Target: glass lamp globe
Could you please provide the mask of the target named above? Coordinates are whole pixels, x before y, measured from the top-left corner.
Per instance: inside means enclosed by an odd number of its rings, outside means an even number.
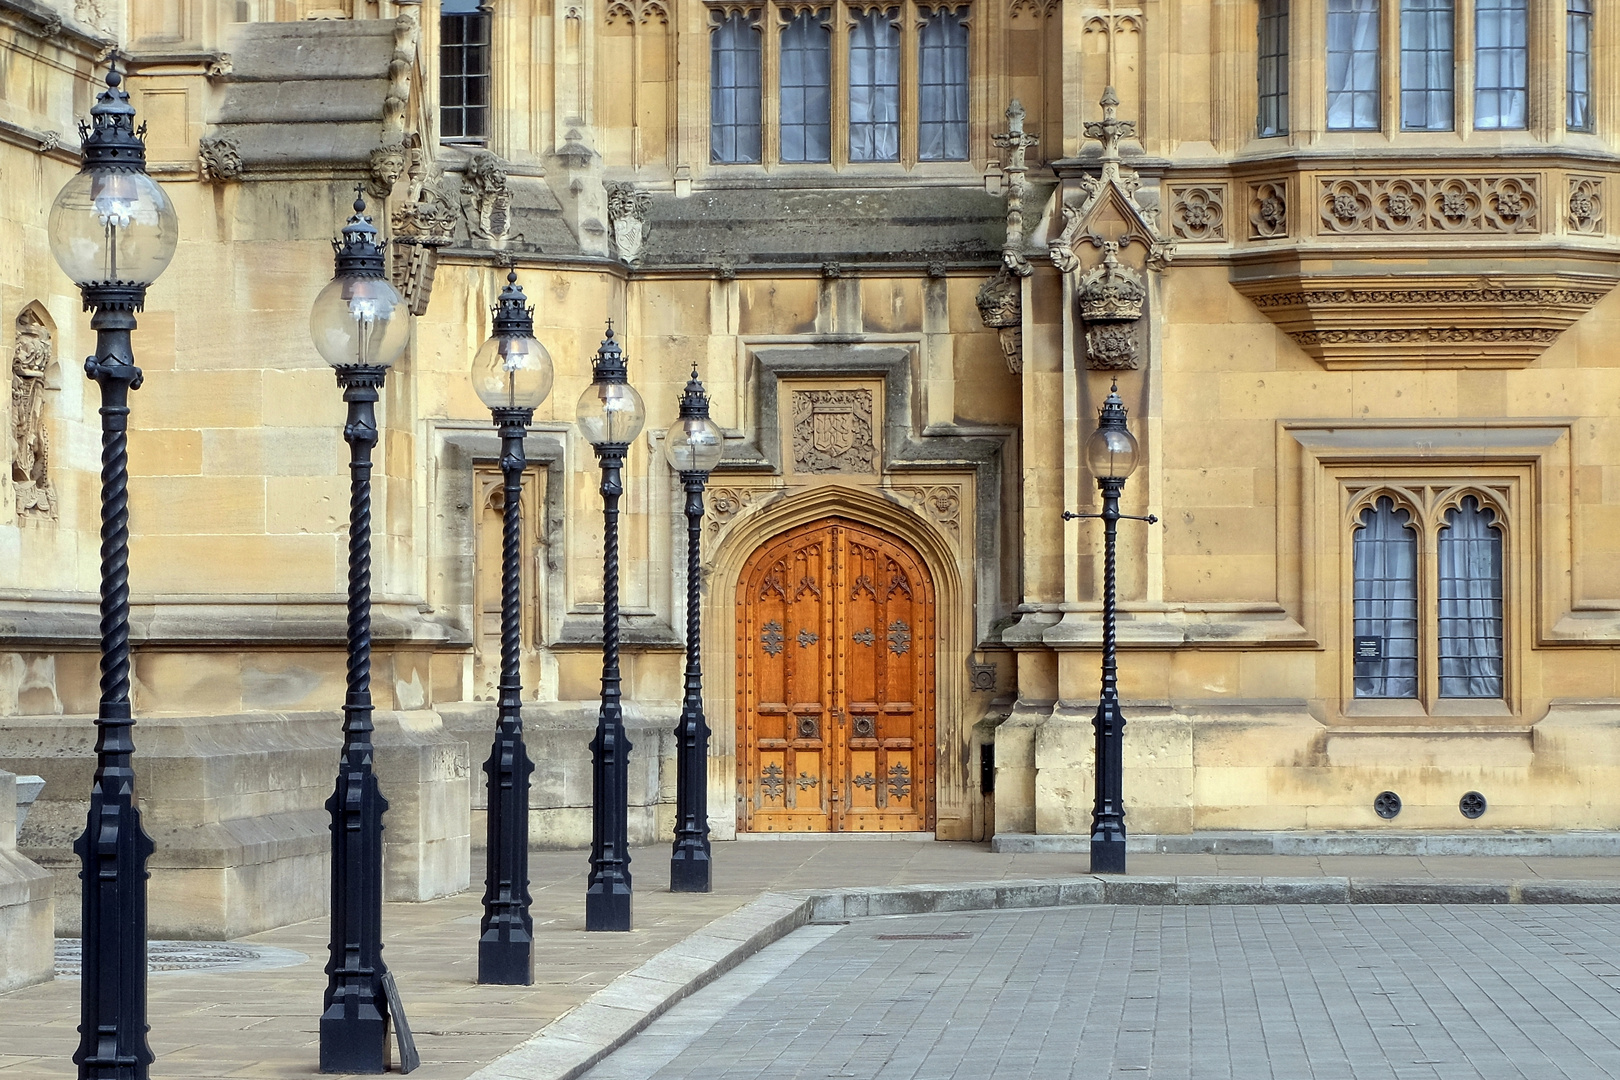
[[[340,274],[325,286],[315,300],[311,314],[311,335],[318,352],[333,367],[360,365],[390,367],[407,347],[410,328],[409,314],[399,294],[385,278]]]
[[[639,393],[625,381],[598,381],[588,386],[579,400],[576,422],[581,433],[590,444],[597,447],[612,444],[626,445],[633,441],[642,430],[645,420],[645,408]]]
[[[472,381],[480,400],[489,408],[536,408],[547,398],[553,383],[553,362],[548,351],[533,335],[517,331],[503,331],[493,335],[479,348],[472,365]]]
[[[1101,426],[1088,438],[1086,449],[1088,466],[1095,477],[1100,480],[1126,480],[1137,466],[1139,450],[1136,438],[1125,427],[1110,427]]]
[[[720,462],[723,452],[723,432],[708,416],[682,416],[668,431],[665,442],[666,459],[676,472],[711,472]]]
[[[1137,466],[1139,449],[1137,441],[1127,427],[1127,413],[1115,383],[1100,409],[1098,426],[1088,439],[1085,448],[1087,464],[1094,476],[1100,481],[1125,481]]]
[[[170,263],[178,242],[178,219],[171,201],[161,187],[146,173],[116,166],[94,166],[73,176],[57,195],[48,216],[48,237],[52,254],[65,273],[77,284],[105,283],[150,286]]]

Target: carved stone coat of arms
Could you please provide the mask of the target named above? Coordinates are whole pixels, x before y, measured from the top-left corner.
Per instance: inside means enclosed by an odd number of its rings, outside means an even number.
[[[839,472],[871,472],[875,470],[875,448],[872,429],[873,395],[869,389],[795,391],[793,395],[794,422],[793,435],[793,453],[797,471],[816,473]]]

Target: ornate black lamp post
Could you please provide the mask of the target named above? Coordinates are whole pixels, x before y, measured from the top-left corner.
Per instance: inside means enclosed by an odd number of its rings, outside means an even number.
[[[1093,723],[1095,734],[1094,781],[1095,794],[1089,870],[1093,873],[1124,873],[1126,869],[1126,834],[1122,790],[1122,737],[1125,720],[1120,708],[1117,687],[1116,626],[1116,524],[1122,518],[1156,523],[1155,515],[1140,517],[1119,513],[1119,501],[1125,481],[1134,470],[1138,459],[1138,442],[1127,428],[1127,414],[1114,384],[1100,411],[1099,424],[1086,443],[1087,462],[1102,492],[1103,508],[1101,514],[1062,513],[1065,520],[1099,516],[1105,525],[1105,558],[1101,695]]]
[[[353,213],[335,244],[335,275],[313,302],[310,331],[318,352],[333,366],[349,410],[343,436],[350,446],[351,497],[350,501],[347,692],[344,707],[343,744],[334,794],[327,802],[332,832],[332,904],[327,986],[320,1024],[320,1071],[330,1073],[380,1073],[386,1070],[389,1015],[384,981],[390,976],[381,956],[382,862],[382,818],[387,806],[373,769],[370,678],[371,568],[371,454],[378,441],[375,407],[387,370],[403,352],[409,339],[409,310],[385,276],[383,249],[362,198],[356,197]]]
[[[645,414],[641,396],[628,384],[626,363],[610,322],[593,364],[593,381],[580,399],[576,420],[582,435],[593,447],[602,472],[600,491],[604,500],[603,665],[601,700],[597,729],[591,745],[593,756],[593,835],[586,903],[586,930],[630,931],[632,919],[632,893],[627,834],[628,758],[631,747],[623,725],[619,665],[618,510],[624,460],[630,444],[642,430]]]
[[[154,845],[142,828],[136,800],[133,756],[129,635],[127,452],[128,393],[141,385],[142,373],[134,364],[131,337],[147,288],[171,262],[178,240],[177,216],[166,194],[146,173],[145,145],[119,71],[110,70],[87,124],[80,122],[84,166],[59,192],[49,214],[48,237],[54,258],[79,288],[97,335],[96,353],[85,362],[86,374],[100,386],[102,439],[100,610],[101,651],[95,770],[86,829],[74,846],[82,862],[82,928],[81,1041],[73,1057],[82,1079],[145,1080],[153,1057],[147,1041],[147,859]]]
[[[479,944],[478,983],[528,986],[533,980],[531,899],[528,889],[528,798],[533,767],[523,740],[521,705],[521,498],[526,459],[524,441],[534,411],[549,394],[553,378],[552,358],[533,334],[533,312],[512,271],[493,311],[493,334],[476,353],[471,376],[480,399],[489,407],[502,441],[501,465],[504,485],[501,617],[501,670],[496,731],[490,757],[483,766],[487,776],[487,870]]]
[[[668,432],[665,445],[667,459],[682,481],[686,495],[687,538],[686,659],[683,711],[677,729],[677,779],[675,836],[671,860],[670,889],[676,892],[709,892],[711,885],[711,859],[707,820],[707,753],[709,730],[704,716],[702,697],[700,593],[700,551],[703,493],[708,476],[723,454],[723,433],[709,417],[709,402],[695,367],[680,401],[679,421]]]

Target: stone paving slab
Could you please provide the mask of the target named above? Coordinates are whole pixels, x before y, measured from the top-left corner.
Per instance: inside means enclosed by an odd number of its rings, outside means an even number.
[[[384,956],[394,971],[424,1060],[416,1080],[467,1080],[633,971],[646,993],[639,1006],[606,1013],[618,1026],[579,1023],[579,1063],[593,1057],[779,934],[796,918],[830,919],[834,910],[917,906],[913,894],[934,896],[932,911],[1002,896],[1004,907],[1057,896],[1063,903],[1094,903],[1099,880],[1082,877],[1086,859],[1065,853],[995,854],[984,844],[804,842],[715,844],[715,892],[705,895],[667,893],[668,848],[635,851],[635,932],[587,935],[583,930],[585,852],[536,852],[531,862],[537,947],[536,983],[530,987],[480,987],[474,982],[480,889],[431,903],[386,905]],[[245,939],[306,954],[309,962],[276,970],[165,973],[150,979],[151,1044],[159,1058],[154,1077],[314,1077],[327,925],[316,919]],[[1205,855],[1132,855],[1133,877],[1102,882],[1100,888],[1136,888],[1147,879],[1254,877],[1280,897],[1346,889],[1356,877],[1439,883],[1483,878],[1510,883],[1509,900],[1592,902],[1620,887],[1620,858],[1506,858],[1486,860],[1436,857],[1351,858]],[[61,980],[0,996],[0,1079],[55,1080],[76,1075],[69,1058],[77,1044],[79,983]],[[762,924],[710,925],[767,894],[798,893],[771,897],[755,912]],[[714,933],[691,940],[691,949],[666,952],[708,926]],[[624,1005],[640,996],[614,990]]]
[[[1112,906],[858,918],[793,948],[801,930],[688,1000],[585,1075],[585,1080],[783,1080],[842,1076],[859,1080],[1088,1080],[1139,1076],[1169,1080],[1505,1080],[1521,1077],[1608,1080],[1620,1071],[1620,906],[1445,905]]]

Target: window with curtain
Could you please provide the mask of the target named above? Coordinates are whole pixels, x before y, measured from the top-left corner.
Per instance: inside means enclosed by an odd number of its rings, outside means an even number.
[[[762,91],[760,35],[756,12],[734,12],[716,22],[711,32],[710,117],[711,163],[760,163],[762,152]]]
[[[1567,0],[1566,31],[1566,128],[1572,131],[1591,132],[1593,128],[1591,101],[1591,54],[1595,0]]]
[[[1476,497],[1469,495],[1445,515],[1445,524],[1438,535],[1439,659],[1439,695],[1443,698],[1501,698],[1503,694],[1503,618],[1502,541],[1493,510],[1482,507]]]
[[[1475,128],[1483,130],[1523,129],[1527,126],[1528,0],[1476,0],[1475,55],[1476,78],[1475,91]]]
[[[931,13],[921,27],[919,42],[919,105],[918,158],[923,161],[965,161],[968,157],[968,29],[964,22],[966,9],[948,10],[942,9]]]
[[[849,32],[849,159],[854,162],[890,162],[899,160],[899,119],[901,36],[898,7],[854,13]]]
[[[1353,543],[1353,633],[1358,640],[1354,668],[1354,691],[1356,698],[1416,698],[1418,681],[1417,534],[1411,526],[1411,515],[1386,496],[1362,512]],[[1375,639],[1377,656],[1362,658],[1362,639]]]
[[[490,84],[490,14],[479,7],[479,0],[443,0],[440,11],[440,138],[446,141],[480,141],[488,138],[489,130]]]
[[[1288,129],[1289,31],[1289,0],[1261,0],[1258,28],[1258,89],[1259,103],[1257,123],[1258,135],[1263,138],[1287,135]]]
[[[1331,130],[1379,130],[1379,40],[1380,0],[1328,0],[1327,127]]]
[[[815,12],[801,11],[782,27],[780,45],[780,160],[785,163],[823,163],[831,161],[831,44],[830,9],[824,8]]]
[[[1400,40],[1401,44],[1401,125],[1404,130],[1447,131],[1454,127],[1454,0],[1401,0]]]

